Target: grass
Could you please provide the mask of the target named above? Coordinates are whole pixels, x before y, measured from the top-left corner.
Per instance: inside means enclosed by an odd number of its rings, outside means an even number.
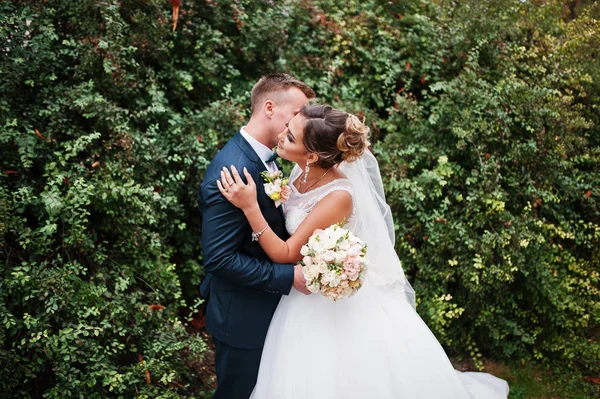
[[[537,369],[531,366],[517,367],[519,366],[512,366],[509,374],[504,376],[511,385],[511,390],[510,399],[596,399],[600,398],[600,385],[596,385],[586,381],[580,374],[571,375],[564,373],[553,373]]]
[[[484,361],[484,371],[504,379],[508,381],[510,388],[509,399],[600,399],[600,384],[588,381],[580,373],[565,371],[551,371],[542,366],[537,365],[531,362],[523,364],[517,361],[510,363],[503,363],[488,361]],[[461,370],[473,370],[470,366],[464,362],[453,361],[456,369]]]

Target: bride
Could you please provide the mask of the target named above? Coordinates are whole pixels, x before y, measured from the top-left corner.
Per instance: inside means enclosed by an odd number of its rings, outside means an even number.
[[[344,226],[366,242],[370,264],[365,284],[354,296],[334,302],[319,294],[305,295],[295,290],[281,299],[270,325],[262,355],[257,383],[251,397],[258,399],[335,399],[391,398],[414,399],[507,399],[509,388],[505,381],[485,373],[462,373],[454,370],[442,347],[414,309],[414,294],[405,277],[394,247],[394,230],[389,207],[385,202],[381,178],[376,160],[368,150],[368,128],[356,116],[322,105],[304,106],[279,136],[277,155],[296,164],[290,177],[288,198],[284,205],[287,229],[291,237],[284,242],[270,229],[257,204],[256,183],[245,169],[246,185],[236,169],[224,169],[217,184],[222,194],[235,206],[242,209],[254,232],[253,236],[273,261],[280,263],[295,263],[303,258],[299,251],[314,231],[345,220]]]

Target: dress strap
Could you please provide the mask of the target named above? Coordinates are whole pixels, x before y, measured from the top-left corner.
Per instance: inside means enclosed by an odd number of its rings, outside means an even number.
[[[302,170],[298,164],[295,164],[295,165],[292,170],[289,177],[290,183],[291,184],[299,177],[302,171]]]
[[[339,179],[335,184],[329,187],[324,191],[321,192],[313,197],[310,198],[308,202],[309,208],[311,211],[315,207],[317,203],[330,194],[336,191],[344,191],[348,192],[351,196],[353,200],[353,209],[354,207],[354,191],[351,183],[345,179]],[[354,214],[354,208],[353,211]]]

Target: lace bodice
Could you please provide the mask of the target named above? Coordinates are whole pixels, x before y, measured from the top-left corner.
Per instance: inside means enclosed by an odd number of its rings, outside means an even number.
[[[335,191],[341,190],[349,192],[353,199],[353,211],[344,228],[352,229],[356,207],[354,199],[354,192],[352,183],[347,179],[341,178],[332,181],[317,188],[304,193],[299,193],[294,186],[290,183],[291,194],[285,205],[284,211],[286,228],[289,234],[292,235],[301,223],[320,200]],[[302,170],[297,164],[292,171],[290,178],[290,182],[293,182],[301,174]]]

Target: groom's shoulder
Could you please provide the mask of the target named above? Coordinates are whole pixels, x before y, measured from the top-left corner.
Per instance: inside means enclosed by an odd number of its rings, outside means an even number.
[[[234,136],[219,150],[213,159],[213,161],[218,161],[223,158],[232,156],[243,153],[243,152],[238,142],[239,138]]]
[[[240,161],[242,162],[248,159],[247,156],[240,146],[235,138],[232,138],[219,150],[211,162],[209,167],[220,168],[224,166],[236,165]]]
[[[232,165],[236,166],[240,171],[244,166],[254,170],[254,164],[245,151],[239,146],[239,138],[234,137],[227,142],[223,148],[219,150],[210,163],[206,171],[204,179],[205,182],[217,179],[220,177],[220,172],[223,167],[229,167]]]

